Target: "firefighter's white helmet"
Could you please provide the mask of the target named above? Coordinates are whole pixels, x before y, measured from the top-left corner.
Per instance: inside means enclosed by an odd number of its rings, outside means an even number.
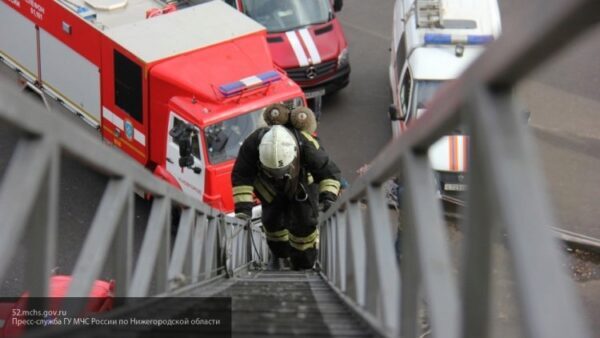
[[[292,134],[286,127],[279,125],[274,125],[263,136],[259,146],[259,158],[261,163],[264,168],[273,172],[283,172],[287,171],[297,155],[298,151],[298,146],[295,138]]]

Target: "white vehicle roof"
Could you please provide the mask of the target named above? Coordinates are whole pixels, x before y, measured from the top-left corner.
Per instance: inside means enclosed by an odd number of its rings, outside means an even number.
[[[426,48],[418,48],[414,50],[409,60],[412,72],[414,78],[420,80],[448,80],[457,78],[479,55],[483,51],[483,47],[475,47],[465,48],[464,55],[460,58],[455,56],[455,51],[454,47],[428,47]]]
[[[148,9],[162,7],[158,2],[150,0],[86,0],[86,3],[99,2],[106,4],[110,2],[124,1],[128,4],[123,8],[96,12],[97,18],[90,23],[103,30],[104,34],[143,61],[148,63],[244,36],[265,30],[263,26],[221,1],[214,1],[178,10],[151,18],[146,19],[145,14]],[[73,3],[83,0],[68,0]]]
[[[500,15],[497,0],[442,0],[442,22],[446,28],[429,27],[421,28],[416,28],[416,19],[413,11],[406,24],[406,36],[409,55],[409,63],[414,79],[437,80],[444,80],[456,78],[469,66],[484,49],[482,45],[465,45],[463,57],[455,56],[455,45],[424,45],[425,35],[429,33],[457,35],[491,35],[497,38],[501,32]],[[404,4],[413,4],[415,0],[404,0]],[[412,7],[408,6],[406,10]]]
[[[500,35],[501,29],[500,15],[497,0],[442,0],[443,8],[443,20],[473,20],[477,22],[477,28],[474,30],[470,30],[469,34],[490,34],[496,36]],[[464,29],[444,29],[444,31],[460,33]]]

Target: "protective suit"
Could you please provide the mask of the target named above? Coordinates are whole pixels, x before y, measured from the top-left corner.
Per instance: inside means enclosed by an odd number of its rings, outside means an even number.
[[[327,209],[338,197],[340,186],[340,170],[311,133],[316,126],[311,111],[303,107],[290,112],[285,106],[276,105],[266,108],[264,117],[269,127],[260,128],[247,137],[241,147],[232,172],[233,193],[236,216],[246,218],[251,216],[254,195],[259,198],[262,206],[262,222],[266,232],[268,244],[274,256],[278,258],[290,258],[293,269],[309,269],[314,265],[317,255],[316,245],[318,234],[317,229],[319,202]]]

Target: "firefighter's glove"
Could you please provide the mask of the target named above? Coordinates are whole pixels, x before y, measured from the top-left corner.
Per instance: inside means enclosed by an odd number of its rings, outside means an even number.
[[[333,193],[329,192],[322,192],[319,196],[319,208],[321,212],[326,212],[335,202],[337,198]]]

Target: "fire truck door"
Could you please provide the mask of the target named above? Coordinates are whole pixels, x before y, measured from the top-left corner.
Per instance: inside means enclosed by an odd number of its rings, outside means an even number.
[[[32,82],[38,79],[37,36],[35,24],[4,2],[0,0],[0,55],[5,63],[9,63],[12,67],[16,67],[21,71],[23,76]],[[14,4],[20,1],[11,1]]]
[[[172,136],[167,135],[166,168],[178,181],[184,192],[201,200],[203,199],[205,176],[205,161],[202,160],[202,141],[199,133],[192,134],[192,146],[193,164],[191,168],[187,167],[182,168],[179,164],[180,154],[179,144],[174,140]],[[174,113],[172,111],[169,118],[169,123],[168,130],[170,131],[175,127],[190,123]]]

